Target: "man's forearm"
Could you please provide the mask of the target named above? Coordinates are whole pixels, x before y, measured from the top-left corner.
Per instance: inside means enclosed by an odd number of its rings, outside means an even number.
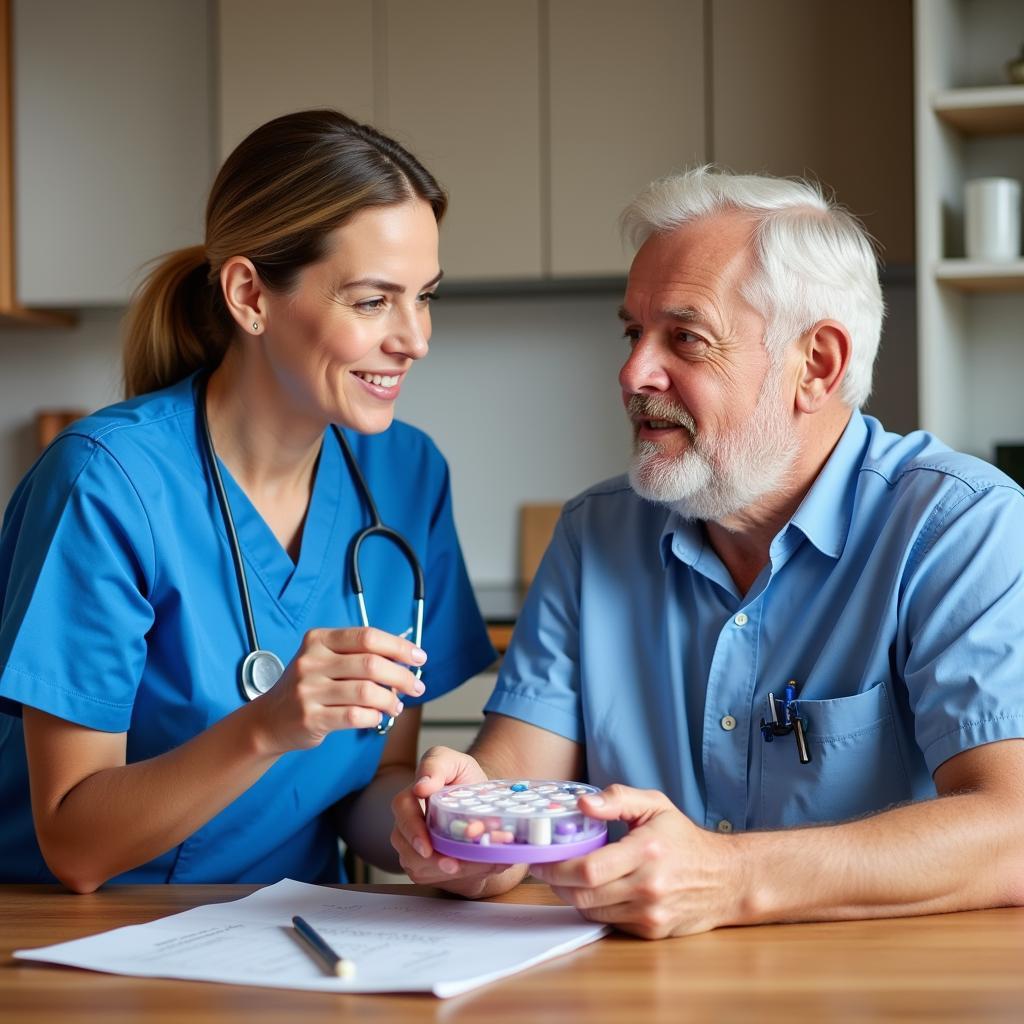
[[[871,817],[838,825],[740,834],[728,839],[735,844],[732,870],[738,873],[736,925],[792,920],[829,920],[912,915],[1024,903],[1024,800],[1009,805],[1005,795],[976,792],[949,796],[894,808]]]

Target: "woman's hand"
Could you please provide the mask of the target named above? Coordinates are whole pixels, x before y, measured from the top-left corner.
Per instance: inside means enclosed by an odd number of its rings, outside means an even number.
[[[374,728],[385,718],[402,713],[402,695],[420,696],[425,687],[405,665],[423,665],[427,655],[409,641],[371,627],[310,630],[305,635],[300,648],[276,684],[249,705],[257,723],[257,741],[262,753],[274,755],[318,746],[328,734],[339,729]]]
[[[414,882],[437,886],[454,893],[471,898],[494,895],[511,889],[525,877],[527,867],[460,861],[433,851],[425,821],[422,801],[446,785],[486,781],[487,775],[473,757],[445,747],[433,747],[424,754],[416,773],[417,781],[397,794],[392,802],[395,824],[391,839],[403,869]]]

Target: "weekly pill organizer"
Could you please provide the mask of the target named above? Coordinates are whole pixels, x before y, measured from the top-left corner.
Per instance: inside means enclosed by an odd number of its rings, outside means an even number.
[[[484,782],[445,787],[429,798],[427,820],[432,844],[437,852],[462,860],[506,864],[554,862],[580,856],[607,843],[607,828],[605,822],[587,817],[577,806],[578,797],[599,792],[596,787],[580,783],[548,780],[489,780]]]

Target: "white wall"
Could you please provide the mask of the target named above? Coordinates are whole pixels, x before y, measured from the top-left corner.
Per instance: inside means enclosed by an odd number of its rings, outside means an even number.
[[[516,508],[523,502],[564,500],[596,481],[623,471],[629,448],[629,430],[619,396],[617,374],[626,350],[616,312],[622,297],[617,292],[595,296],[489,300],[441,299],[435,308],[431,355],[411,373],[399,410],[400,416],[430,432],[452,466],[456,517],[471,576],[475,582],[511,582],[515,577]]]
[[[628,448],[628,434],[618,398],[616,375],[624,348],[616,315],[618,294],[571,298],[451,299],[437,303],[430,357],[415,367],[399,406],[399,416],[429,431],[452,465],[457,520],[472,577],[479,582],[508,582],[514,577],[515,511],[522,501],[565,499],[592,482],[621,471]],[[34,418],[37,408],[98,407],[119,398],[119,310],[85,311],[78,329],[45,331],[9,330],[0,331],[0,504],[5,505],[16,483],[35,457]]]
[[[616,375],[626,350],[616,312],[621,296],[613,291],[594,295],[497,298],[446,297],[436,304],[430,356],[411,372],[399,408],[400,417],[428,431],[446,455],[452,468],[456,517],[471,576],[478,583],[508,583],[515,578],[516,511],[522,502],[564,500],[598,480],[623,472],[629,449],[629,433],[620,401]],[[35,455],[33,416],[39,407],[97,407],[119,398],[118,338],[120,310],[86,310],[77,329],[70,331],[0,331],[0,501],[3,505]],[[912,429],[917,419],[914,358],[913,290],[907,285],[886,289],[890,311],[876,378],[876,393],[869,408],[895,430]]]

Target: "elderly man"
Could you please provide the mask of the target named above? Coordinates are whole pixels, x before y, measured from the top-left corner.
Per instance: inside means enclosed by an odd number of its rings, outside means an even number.
[[[396,798],[394,843],[410,876],[470,896],[491,895],[520,881],[526,868],[473,865],[433,853],[418,802],[446,783],[496,777],[585,779],[607,789],[580,807],[595,818],[620,822],[625,837],[587,856],[531,869],[585,916],[650,938],[737,924],[919,914],[1024,902],[1024,493],[989,464],[951,450],[924,432],[898,437],[859,411],[869,392],[883,309],[872,247],[858,223],[805,182],[722,174],[704,168],[651,184],[624,213],[624,228],[638,248],[620,313],[629,349],[619,380],[636,441],[629,477],[599,484],[567,504],[528,599],[471,755],[436,747],[423,758],[417,784]],[[791,683],[800,727],[786,731],[786,686]],[[781,727],[772,731],[769,698],[774,698]]]

